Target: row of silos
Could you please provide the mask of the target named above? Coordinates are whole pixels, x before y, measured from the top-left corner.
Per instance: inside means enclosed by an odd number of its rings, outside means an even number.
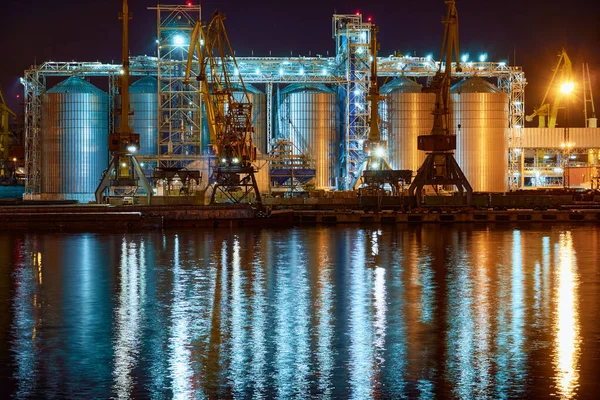
[[[70,199],[85,202],[94,200],[94,194],[104,170],[108,167],[109,158],[108,149],[108,94],[80,77],[72,76],[49,89],[42,97],[41,172],[42,170],[41,191],[43,197],[53,199]],[[157,80],[152,77],[145,77],[133,83],[130,88],[130,104],[133,114],[131,118],[133,131],[140,134],[140,155],[157,155],[157,93],[158,87]],[[120,99],[115,100],[120,104]],[[118,119],[115,124],[120,124]]]
[[[451,131],[457,135],[457,148],[455,152],[455,158],[475,191],[494,192],[502,192],[508,190],[508,95],[490,83],[477,77],[460,81],[451,88]],[[409,79],[400,77],[381,87],[381,91],[385,98],[382,117],[387,131],[390,165],[395,169],[411,169],[415,174],[427,155],[417,149],[417,136],[425,134],[429,134],[433,126],[432,112],[435,106],[435,95],[431,93],[423,93],[420,85]]]
[[[42,133],[42,192],[48,197],[90,200],[101,176],[108,164],[108,99],[106,93],[81,78],[70,77],[46,92],[43,97]],[[508,96],[483,79],[471,78],[455,85],[451,90],[452,126],[457,134],[457,161],[476,191],[505,191],[507,187],[508,153]],[[296,84],[287,86],[281,92],[278,116],[283,132],[296,146],[299,153],[308,154],[314,160],[316,172],[315,186],[320,189],[335,188],[338,176],[340,152],[339,106],[337,93],[325,85]],[[417,150],[417,136],[431,132],[435,95],[421,92],[421,85],[405,78],[397,78],[382,87],[382,93],[385,97],[382,119],[389,142],[389,161],[393,168],[418,170],[426,154]],[[131,108],[134,112],[132,125],[133,131],[140,134],[140,155],[157,155],[157,141],[158,83],[154,77],[145,77],[133,83],[130,89]],[[253,106],[254,142],[261,153],[267,153],[266,120],[266,95],[255,87],[248,84],[246,88]],[[241,90],[233,94],[241,99]]]

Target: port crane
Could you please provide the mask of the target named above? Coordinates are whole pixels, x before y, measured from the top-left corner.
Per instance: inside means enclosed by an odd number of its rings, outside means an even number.
[[[558,55],[559,59],[544,95],[540,106],[536,108],[531,115],[526,116],[526,121],[531,122],[538,116],[538,128],[555,128],[559,109],[564,97],[572,91],[574,83],[571,60],[563,48]]]
[[[371,24],[370,29],[370,47],[371,57],[369,90],[367,99],[370,107],[369,128],[368,138],[363,144],[363,151],[367,156],[365,160],[359,168],[352,186],[354,190],[358,189],[362,181],[365,186],[360,188],[361,191],[368,195],[374,194],[379,196],[383,193],[385,184],[392,188],[392,195],[396,196],[401,194],[401,185],[405,182],[410,183],[412,172],[408,170],[393,170],[390,165],[387,159],[388,149],[387,142],[381,139],[381,134],[379,126],[379,103],[381,99],[380,90],[378,81],[377,58],[377,53],[379,49],[379,43],[377,39],[378,28],[376,24]]]
[[[197,22],[192,32],[186,70],[185,81],[189,82],[192,72],[195,54],[197,54],[199,69],[196,79],[200,82],[200,89],[206,109],[211,145],[216,161],[210,180],[212,188],[210,203],[217,203],[221,197],[230,202],[237,203],[252,200],[252,194],[257,205],[261,208],[261,198],[257,183],[253,164],[256,160],[257,151],[252,139],[253,128],[252,121],[252,106],[242,78],[224,25],[225,15],[216,10],[210,22],[205,26]],[[236,91],[241,91],[243,95],[234,97],[234,82]]]
[[[447,7],[447,13],[445,18],[442,22],[445,27],[441,50],[441,58],[438,69],[429,87],[424,89],[424,92],[436,93],[435,107],[433,113],[434,122],[431,134],[418,136],[418,150],[427,151],[427,157],[419,169],[415,178],[409,188],[409,195],[414,196],[416,191],[417,206],[420,206],[423,186],[430,185],[437,191],[438,185],[451,185],[456,186],[460,195],[466,192],[467,207],[471,205],[473,191],[471,186],[454,157],[453,152],[456,148],[456,136],[452,131],[450,125],[450,89],[453,55],[456,60],[456,72],[462,71],[460,64],[459,51],[458,16],[455,0],[444,0]]]
[[[122,0],[122,12],[118,15],[122,22],[122,70],[120,71],[119,88],[121,96],[120,125],[118,133],[109,133],[109,151],[113,154],[107,170],[104,171],[101,181],[95,192],[95,197],[98,204],[103,203],[105,190],[110,188],[117,196],[134,196],[139,187],[143,187],[150,204],[153,191],[134,154],[139,150],[140,139],[139,134],[133,133],[129,123],[129,117],[132,113],[130,109],[129,92],[130,65],[129,58],[129,20],[133,18],[129,12],[127,0]]]
[[[9,157],[10,138],[12,134],[9,129],[9,116],[16,117],[16,115],[8,106],[1,91],[0,92],[0,183],[4,182],[11,183],[15,181],[14,172],[15,160],[11,161]]]

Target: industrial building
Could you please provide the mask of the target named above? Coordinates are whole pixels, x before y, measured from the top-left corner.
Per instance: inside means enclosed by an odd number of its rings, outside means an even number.
[[[257,175],[261,192],[266,192],[289,180],[282,173],[282,154],[306,160],[298,172],[315,171],[308,187],[320,190],[347,190],[357,175],[359,166],[364,157],[362,146],[368,135],[370,60],[370,24],[359,14],[333,15],[333,35],[337,51],[334,56],[294,57],[236,57],[238,66],[232,74],[243,76],[253,107],[254,142],[258,150]],[[520,188],[556,185],[590,186],[597,174],[600,137],[596,128],[570,129],[570,140],[566,143],[563,128],[524,128],[526,78],[522,69],[502,61],[464,62],[461,72],[454,69],[452,75],[456,80],[451,90],[452,130],[457,136],[456,159],[476,192],[503,192]],[[117,84],[122,65],[93,62],[62,62],[48,61],[26,70],[22,79],[25,90],[26,197],[32,199],[74,199],[89,202],[109,161],[108,136],[118,124],[119,93]],[[202,171],[202,186],[206,186],[215,159],[210,155],[209,138],[203,101],[196,81],[184,82],[192,28],[201,15],[199,5],[161,5],[151,8],[157,15],[157,57],[131,56],[129,71],[134,81],[130,87],[132,130],[140,136],[140,147],[137,157],[147,177],[151,179],[155,168],[183,168]],[[439,69],[439,63],[429,57],[393,55],[377,59],[383,99],[380,113],[382,137],[387,140],[390,165],[395,169],[418,170],[426,154],[417,149],[417,137],[431,130],[435,95],[422,92]],[[99,77],[106,79],[107,93],[85,80]],[[55,86],[47,88],[47,78],[65,78]],[[282,140],[289,142],[286,153],[277,151]],[[155,182],[159,194],[167,194],[163,182]],[[310,181],[303,176],[301,184]]]

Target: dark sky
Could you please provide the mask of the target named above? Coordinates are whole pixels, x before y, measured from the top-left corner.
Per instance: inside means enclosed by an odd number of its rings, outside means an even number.
[[[270,1],[262,0],[204,0],[204,19],[208,19],[216,7],[227,15],[226,26],[236,55],[269,55],[301,55],[334,53],[334,43],[331,37],[331,17],[333,13],[353,13],[359,10],[366,16],[371,16],[380,28],[381,55],[391,55],[395,50],[416,52],[417,57],[432,53],[438,59],[442,33],[441,19],[445,12],[444,0],[347,1],[335,0]],[[522,65],[527,77],[526,101],[528,114],[540,100],[557,60],[556,54],[565,46],[573,62],[577,81],[581,80],[581,62],[588,62],[592,73],[596,99],[600,98],[600,90],[597,77],[600,67],[600,4],[595,0],[552,1],[548,0],[506,0],[497,2],[486,0],[458,0],[461,53],[469,53],[472,60],[482,52],[487,52],[489,61],[512,61],[515,53],[517,65]],[[18,82],[23,70],[36,61],[118,61],[120,57],[120,21],[116,18],[121,6],[120,0],[27,0],[3,0],[0,33],[2,56],[0,64],[0,84],[12,107],[17,108],[22,88]],[[131,24],[130,54],[155,55],[156,14],[146,8],[157,4],[151,0],[130,0],[130,9],[135,16]],[[583,124],[581,94],[580,90],[571,113],[580,115]],[[177,4],[179,0],[170,0],[166,4]]]

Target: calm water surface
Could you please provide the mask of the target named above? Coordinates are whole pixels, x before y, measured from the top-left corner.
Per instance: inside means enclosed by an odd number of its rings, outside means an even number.
[[[63,398],[345,398],[597,398],[600,388],[600,226],[526,226],[517,227],[435,226],[362,228],[299,228],[287,230],[189,230],[127,234],[53,234],[0,233],[0,328],[1,390],[18,398],[58,397]]]

